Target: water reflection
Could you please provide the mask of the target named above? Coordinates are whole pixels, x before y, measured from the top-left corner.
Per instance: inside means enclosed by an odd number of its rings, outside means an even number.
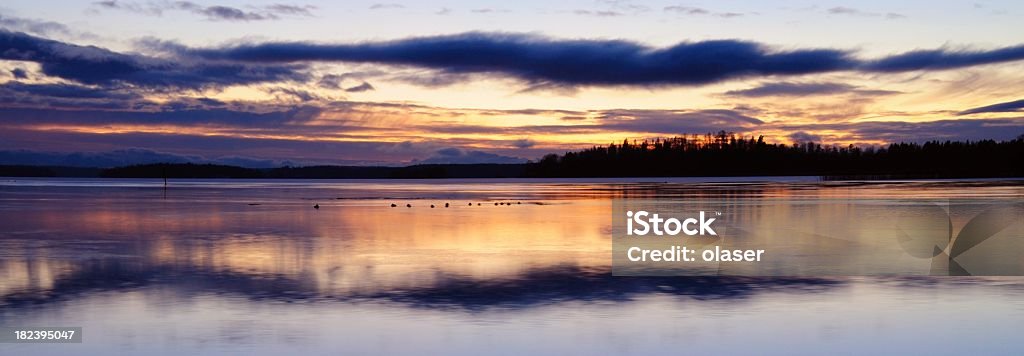
[[[457,182],[348,183],[291,181],[282,183],[190,181],[172,185],[165,198],[158,181],[53,181],[0,183],[0,323],[53,323],[55,319],[47,312],[74,311],[60,316],[83,326],[130,324],[138,318],[162,325],[224,324],[218,310],[226,301],[242,303],[244,312],[262,320],[288,319],[293,314],[312,320],[340,311],[395,315],[399,319],[478,315],[485,320],[523,329],[523,335],[534,335],[529,326],[541,320],[572,320],[589,323],[611,314],[618,323],[631,319],[669,329],[692,308],[709,308],[726,317],[707,320],[728,324],[765,315],[765,310],[790,310],[804,323],[819,325],[849,307],[871,313],[894,313],[896,324],[907,311],[886,303],[893,298],[924,298],[934,310],[953,304],[949,291],[971,291],[980,305],[958,319],[987,316],[991,307],[1024,318],[1020,279],[868,278],[612,277],[611,268],[610,210],[613,198],[681,197],[690,200],[740,203],[752,199],[867,199],[879,197],[934,198],[965,196],[981,199],[1021,199],[1024,195],[1018,182],[817,183],[813,182],[719,183],[501,183]],[[455,317],[430,324],[444,330],[480,330],[469,321]],[[319,320],[319,327],[357,334],[354,325],[334,325],[332,320]],[[376,335],[402,328],[368,323],[364,332]],[[632,308],[666,310],[657,317],[635,314]],[[196,312],[200,315],[164,321],[159,315]],[[787,218],[800,215],[800,210],[774,210],[768,213]],[[158,316],[134,306],[138,304],[163,306]],[[821,314],[799,314],[800,304],[817,306]],[[230,335],[212,342],[216,344],[235,344]],[[848,214],[838,204],[829,216]],[[118,345],[118,337],[104,334],[103,339]],[[524,354],[525,345],[505,345]],[[125,351],[114,346],[96,352]],[[362,343],[367,353],[381,350]],[[522,204],[492,205],[508,201]]]
[[[260,182],[233,183],[198,181],[182,183],[163,198],[161,185],[145,186],[146,181],[57,182],[49,186],[37,184],[3,185],[0,203],[0,241],[2,248],[0,293],[11,295],[83,279],[102,277],[109,267],[122,272],[110,275],[140,283],[153,275],[198,278],[202,276],[277,281],[285,285],[304,287],[293,292],[318,296],[395,295],[429,291],[442,286],[466,284],[540,288],[534,276],[561,276],[610,288],[615,281],[601,279],[610,262],[611,198],[668,197],[735,205],[726,211],[734,221],[757,221],[757,230],[776,231],[788,242],[800,236],[787,226],[802,221],[807,236],[820,236],[839,229],[873,242],[889,232],[875,224],[859,227],[842,220],[859,207],[846,201],[876,197],[936,198],[970,196],[1014,201],[1024,195],[1018,182],[808,183],[632,183],[628,184],[500,183],[347,183],[293,182],[277,185]],[[877,217],[916,210],[872,206],[870,211]],[[812,206],[790,203],[801,199],[839,202]],[[802,244],[815,247],[835,239],[815,238]],[[770,208],[749,209],[750,201],[766,202]],[[391,208],[391,202],[412,203],[414,208]],[[451,203],[451,207],[430,209],[426,205]],[[319,203],[323,209],[309,209],[311,200]],[[526,204],[492,205],[500,200]],[[518,286],[507,281],[527,281]]]
[[[625,279],[612,276],[608,268],[587,268],[566,265],[530,270],[515,277],[483,280],[462,276],[438,275],[430,285],[395,287],[337,293],[319,288],[313,275],[280,275],[250,274],[221,270],[206,269],[196,266],[147,265],[119,259],[97,259],[83,263],[73,272],[59,277],[46,286],[29,286],[10,291],[0,299],[4,308],[43,307],[47,304],[73,300],[86,294],[149,287],[174,290],[179,296],[205,294],[238,296],[254,301],[269,300],[289,302],[350,302],[383,301],[419,308],[454,309],[477,311],[490,308],[515,309],[571,302],[630,302],[643,295],[666,295],[698,300],[745,299],[758,293],[781,292],[816,293],[840,287],[845,283],[838,279],[806,278],[700,277],[637,277]]]

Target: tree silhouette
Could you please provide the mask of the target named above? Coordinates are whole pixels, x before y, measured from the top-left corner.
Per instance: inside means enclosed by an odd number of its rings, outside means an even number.
[[[846,177],[916,177],[920,178],[961,177],[1024,177],[1024,134],[1013,140],[998,142],[991,140],[969,141],[930,141],[923,144],[911,143],[895,143],[885,147],[863,149],[854,145],[840,146],[825,146],[812,142],[798,142],[791,145],[765,143],[763,136],[743,138],[722,130],[715,134],[681,136],[638,143],[625,140],[620,145],[612,144],[559,155],[549,154],[527,168],[527,175],[534,177],[630,177],[780,175],[812,175],[841,178]]]

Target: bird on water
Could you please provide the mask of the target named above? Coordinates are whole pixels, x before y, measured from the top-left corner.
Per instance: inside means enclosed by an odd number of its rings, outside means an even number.
[[[321,207],[317,204],[316,204],[312,207],[315,209],[319,209]]]

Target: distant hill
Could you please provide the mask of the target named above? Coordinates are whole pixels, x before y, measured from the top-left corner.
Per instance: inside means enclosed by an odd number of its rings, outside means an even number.
[[[60,166],[42,166],[20,165],[0,165],[0,176],[7,177],[99,177],[101,169],[97,168],[72,167]]]
[[[325,166],[295,167],[287,167],[268,169],[257,169],[211,164],[171,164],[155,164],[135,165],[101,170],[99,176],[109,178],[289,178],[320,179],[364,179],[387,178],[397,179],[418,178],[508,178],[524,176],[526,169],[525,164],[449,164],[417,165],[405,167]]]

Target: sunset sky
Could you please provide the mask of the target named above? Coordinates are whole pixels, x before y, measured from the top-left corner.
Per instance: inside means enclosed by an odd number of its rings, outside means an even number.
[[[1009,139],[1024,133],[1024,1],[531,1],[347,1],[343,2],[221,1],[13,1],[0,6],[0,163],[103,165],[175,160],[227,163],[258,167],[291,164],[397,165],[423,163],[523,162],[540,156],[615,142],[724,130],[744,135],[764,135],[769,142],[817,141],[827,144],[881,144],[897,141]]]

